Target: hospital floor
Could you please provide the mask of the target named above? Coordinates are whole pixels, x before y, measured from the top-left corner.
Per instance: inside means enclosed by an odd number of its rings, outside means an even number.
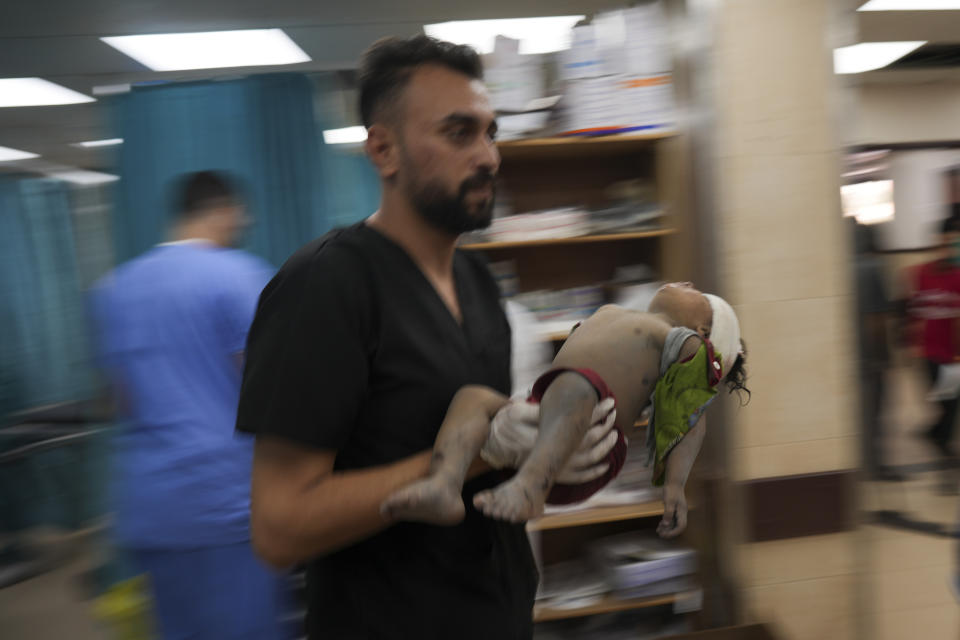
[[[91,614],[90,603],[82,598],[82,575],[89,565],[86,544],[72,542],[64,560],[56,569],[42,573],[30,579],[0,590],[0,639],[5,640],[113,640],[99,626]]]
[[[770,623],[780,639],[790,640],[957,640],[960,636],[960,604],[950,585],[956,571],[957,539],[949,537],[955,529],[960,505],[957,469],[950,469],[928,443],[914,435],[932,420],[936,412],[925,404],[921,371],[906,365],[890,370],[884,419],[886,459],[906,478],[903,482],[863,482],[859,487],[860,525],[855,531],[741,545],[736,562],[744,614],[748,621]],[[960,439],[955,439],[954,446],[960,449]]]
[[[863,512],[886,512],[886,522],[864,525],[853,532],[744,545],[738,566],[746,616],[752,620],[771,622],[782,640],[960,640],[960,603],[950,587],[956,566],[957,540],[949,537],[958,518],[960,471],[945,468],[932,448],[913,434],[932,418],[931,410],[924,404],[920,373],[905,365],[890,371],[888,409],[884,417],[890,462],[907,477],[904,482],[864,482],[859,489]],[[0,639],[5,640],[112,640],[91,618],[89,604],[81,599],[79,578],[85,567],[82,546],[72,559],[54,570],[0,591]]]
[[[893,518],[893,525],[865,526],[870,556],[866,583],[876,623],[876,639],[911,640],[917,638],[940,638],[954,640],[960,637],[960,593],[954,592],[960,542],[956,537],[960,520],[960,472],[955,461],[945,461],[918,433],[936,417],[935,411],[923,399],[925,391],[922,373],[917,367],[902,366],[892,370],[888,377],[889,397],[884,419],[888,435],[886,448],[892,464],[908,479],[904,482],[864,482],[861,497],[864,510],[890,512],[903,516]],[[960,427],[959,423],[953,445],[955,451],[960,451]]]

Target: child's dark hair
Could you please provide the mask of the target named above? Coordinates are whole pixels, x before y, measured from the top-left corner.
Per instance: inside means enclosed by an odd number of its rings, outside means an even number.
[[[727,387],[729,393],[737,392],[742,405],[748,404],[751,396],[750,390],[746,387],[747,375],[745,368],[745,361],[747,353],[746,343],[741,339],[741,351],[733,366],[727,374],[724,381]],[[744,393],[746,393],[746,402],[743,401]]]

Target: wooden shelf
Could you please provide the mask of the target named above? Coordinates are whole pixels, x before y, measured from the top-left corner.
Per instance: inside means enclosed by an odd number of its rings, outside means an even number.
[[[661,516],[664,512],[664,507],[661,500],[651,502],[621,505],[596,507],[573,511],[550,514],[528,522],[527,531],[537,531],[580,526],[617,521]]]
[[[602,136],[578,136],[535,138],[498,142],[498,148],[503,159],[526,158],[553,158],[577,155],[604,155],[634,152],[647,148],[651,143],[678,136],[676,132],[661,132],[635,134],[618,134]]]
[[[619,599],[607,593],[599,602],[582,608],[566,609],[551,608],[547,606],[535,605],[534,610],[534,622],[540,622],[589,616],[599,614],[653,607],[673,604],[678,597],[674,594],[646,598],[626,599]]]
[[[599,243],[659,237],[675,234],[676,230],[672,228],[665,228],[646,231],[631,232],[614,234],[588,235],[565,238],[552,238],[532,240],[497,242],[486,242],[461,245],[459,248],[466,250],[490,250],[558,245],[573,245]]]

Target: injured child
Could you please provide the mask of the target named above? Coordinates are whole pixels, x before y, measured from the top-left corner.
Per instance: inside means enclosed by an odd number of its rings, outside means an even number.
[[[662,286],[644,313],[610,305],[602,307],[573,331],[553,361],[553,368],[536,381],[529,401],[539,403],[539,429],[532,450],[511,479],[473,497],[474,506],[489,517],[520,523],[542,514],[544,502],[570,501],[552,499],[562,488],[581,501],[619,473],[625,457],[624,432],[633,425],[643,409],[652,404],[648,442],[655,486],[664,486],[665,515],[657,530],[664,538],[678,535],[686,526],[685,484],[704,435],[702,414],[724,379],[730,391],[745,390],[744,354],[737,317],[729,304],[719,297],[699,292],[688,282]],[[467,470],[488,441],[491,421],[511,400],[487,387],[466,386],[455,395],[437,436],[428,477],[401,489],[385,500],[380,511],[390,520],[407,520],[449,525],[463,520],[465,509],[460,493]],[[591,417],[597,404],[610,396],[616,400],[618,441],[607,475],[587,488],[554,486],[554,481],[591,426]]]

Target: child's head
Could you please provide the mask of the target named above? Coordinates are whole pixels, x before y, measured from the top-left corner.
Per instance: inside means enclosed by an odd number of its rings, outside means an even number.
[[[712,308],[708,299],[689,282],[678,282],[663,285],[657,292],[649,304],[648,312],[665,315],[673,326],[684,326],[696,331],[705,337],[709,336],[712,320]]]
[[[650,303],[648,311],[666,316],[674,326],[683,326],[694,330],[712,342],[715,352],[722,357],[723,375],[731,391],[738,390],[746,390],[744,384],[746,377],[743,365],[745,353],[745,349],[741,339],[738,319],[732,307],[724,300],[717,296],[700,292],[690,282],[669,283],[660,288]]]

